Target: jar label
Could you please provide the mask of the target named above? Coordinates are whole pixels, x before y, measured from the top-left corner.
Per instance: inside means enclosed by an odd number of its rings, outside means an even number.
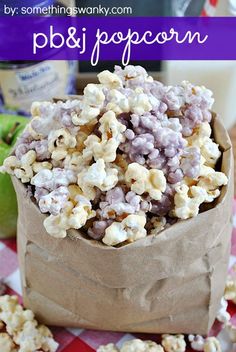
[[[1,92],[4,104],[7,109],[19,110],[29,113],[32,102],[35,101],[49,100],[56,96],[61,96],[74,93],[74,82],[76,75],[76,61],[61,61],[49,60],[47,61],[43,61],[27,67],[10,69],[0,69],[0,80]]]

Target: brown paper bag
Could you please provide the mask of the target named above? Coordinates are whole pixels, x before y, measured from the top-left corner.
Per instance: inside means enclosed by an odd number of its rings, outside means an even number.
[[[44,229],[43,222],[45,215],[41,214],[38,208],[27,195],[26,188],[17,179],[13,179],[18,198],[19,209],[18,230],[18,247],[24,304],[35,312],[38,319],[47,324],[95,329],[134,332],[157,333],[189,333],[206,334],[213,324],[224,289],[230,248],[231,226],[230,222],[233,191],[233,163],[231,143],[227,134],[218,118],[214,118],[213,125],[215,139],[220,145],[223,153],[221,169],[229,178],[229,184],[222,188],[221,195],[217,200],[214,207],[201,213],[197,217],[176,223],[156,236],[149,236],[138,241],[119,248],[108,247],[87,237],[78,231],[71,230],[66,239],[57,239],[49,236]]]

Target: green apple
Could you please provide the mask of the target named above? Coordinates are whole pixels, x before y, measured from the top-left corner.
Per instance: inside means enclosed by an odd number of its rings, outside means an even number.
[[[17,211],[17,204],[16,195],[9,175],[0,173],[0,238],[7,238],[12,237],[16,235]],[[12,151],[14,145],[18,137],[22,132],[29,120],[30,119],[20,116],[12,115],[0,114],[0,166],[2,165],[4,160]]]

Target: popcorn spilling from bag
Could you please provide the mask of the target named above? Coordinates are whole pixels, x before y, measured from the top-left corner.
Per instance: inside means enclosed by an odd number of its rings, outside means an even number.
[[[123,69],[116,66],[114,72],[104,71],[98,75],[99,84],[89,84],[85,87],[83,96],[73,100],[50,102],[35,102],[32,106],[32,119],[19,139],[13,155],[6,159],[1,170],[15,176],[23,183],[30,187],[39,208],[47,216],[43,224],[49,235],[60,238],[66,237],[68,230],[73,229],[84,231],[88,236],[111,246],[130,243],[150,235],[155,236],[166,227],[179,220],[197,216],[203,203],[212,203],[220,194],[221,187],[227,184],[227,177],[215,168],[222,153],[212,137],[211,121],[212,115],[210,110],[214,101],[211,90],[184,82],[177,86],[166,86],[150,77],[142,66],[127,66]]]
[[[25,309],[19,304],[17,296],[4,295],[0,297],[0,352],[34,352],[38,351],[47,352],[55,352],[58,347],[58,343],[54,340],[51,332],[45,325],[41,325],[36,321],[33,313],[31,310]]]

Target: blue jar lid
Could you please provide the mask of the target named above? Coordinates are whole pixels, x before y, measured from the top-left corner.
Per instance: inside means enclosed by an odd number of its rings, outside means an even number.
[[[47,7],[54,4],[55,0],[26,0],[22,1],[16,0],[8,0],[7,2],[3,3],[1,3],[0,8],[0,15],[11,15],[5,10],[4,12],[4,8],[8,9],[10,8],[19,10],[14,14],[18,15],[22,14],[21,13],[20,9],[23,7],[33,8],[38,7],[42,8],[43,7]]]

